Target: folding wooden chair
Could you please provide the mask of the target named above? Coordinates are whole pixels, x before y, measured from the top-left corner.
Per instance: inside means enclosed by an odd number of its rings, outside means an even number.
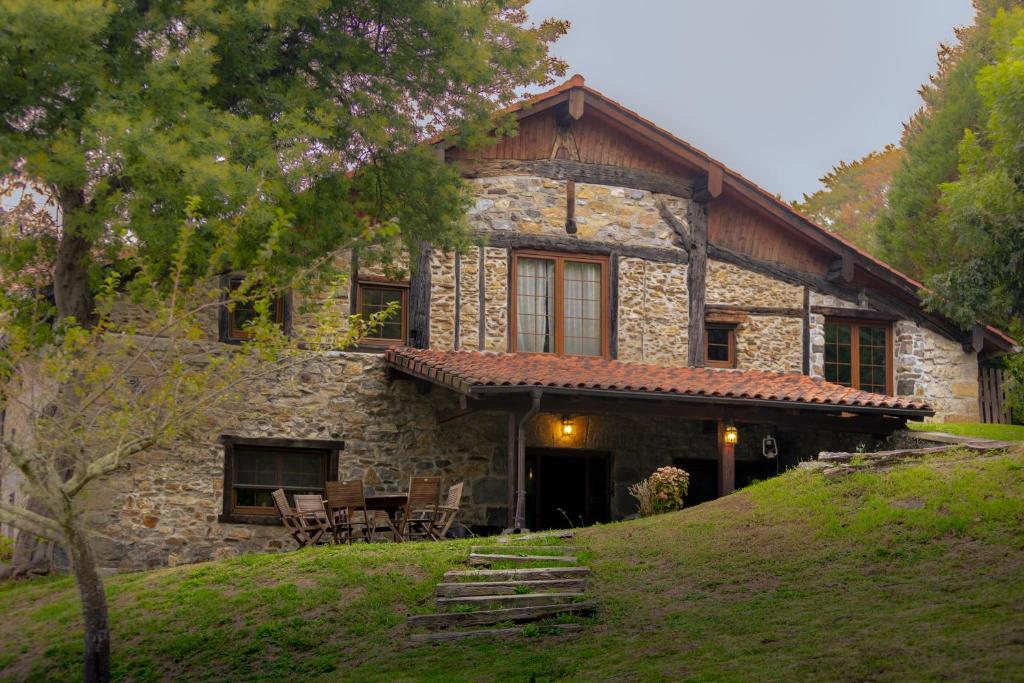
[[[320,494],[295,494],[294,498],[297,517],[309,536],[309,543],[314,545],[320,542],[324,534],[334,535],[330,517],[327,512],[323,499]]]
[[[437,514],[429,530],[430,536],[435,540],[443,540],[454,522],[458,514],[465,482],[461,482],[450,487],[444,504],[437,507]]]
[[[367,512],[362,481],[358,480],[341,481],[327,482],[325,488],[328,510],[332,520],[335,541],[350,543],[358,539],[370,542],[376,516],[373,510]]]
[[[410,481],[409,492],[401,526],[401,535],[406,540],[426,539],[430,537],[431,526],[436,518],[441,481],[441,477],[413,477]]]
[[[283,489],[278,489],[272,492],[272,499],[284,525],[300,548],[304,547],[310,543],[310,538],[305,527],[297,515],[292,509],[288,503],[286,495]]]

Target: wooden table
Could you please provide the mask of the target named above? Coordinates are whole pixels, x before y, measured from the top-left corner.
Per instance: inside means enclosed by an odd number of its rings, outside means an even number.
[[[382,510],[387,512],[388,518],[388,523],[394,535],[396,542],[400,542],[402,538],[395,524],[399,511],[404,509],[408,501],[408,493],[390,493],[365,497],[366,510]]]

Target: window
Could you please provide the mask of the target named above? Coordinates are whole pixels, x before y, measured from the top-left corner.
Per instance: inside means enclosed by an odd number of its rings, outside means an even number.
[[[241,341],[251,338],[252,334],[247,328],[247,324],[257,318],[256,303],[249,301],[237,302],[230,306],[224,306],[221,313],[221,341]],[[271,310],[275,322],[283,327],[286,325],[286,300],[284,296],[279,296],[272,301]],[[227,284],[230,291],[237,289],[242,283],[242,277],[232,277]]]
[[[609,345],[608,261],[604,257],[559,255],[541,252],[517,252],[514,256],[513,273],[514,281],[512,342],[514,351],[524,352],[607,357]]]
[[[224,516],[233,518],[268,517],[277,520],[277,512],[270,494],[278,488],[284,489],[291,504],[295,494],[310,493],[324,493],[325,481],[337,475],[337,451],[342,447],[340,442],[318,441],[298,441],[282,439],[247,439],[239,437],[221,437],[225,447]]]
[[[357,310],[365,320],[372,315],[385,311],[395,302],[399,309],[393,314],[384,319],[380,325],[362,335],[361,342],[370,345],[404,345],[407,340],[407,311],[408,287],[404,285],[360,282],[358,287]]]
[[[735,330],[734,326],[716,325],[707,327],[705,331],[705,357],[707,367],[713,367],[732,368],[736,367],[735,341]]]
[[[871,322],[827,320],[825,326],[824,376],[828,381],[880,394],[892,394],[890,369],[891,347],[891,329],[889,325]]]

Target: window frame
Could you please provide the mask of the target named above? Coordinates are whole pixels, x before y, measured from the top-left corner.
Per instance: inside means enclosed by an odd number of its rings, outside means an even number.
[[[391,339],[375,337],[367,337],[360,335],[358,342],[359,347],[386,347],[404,346],[408,344],[409,336],[409,290],[410,286],[408,282],[387,281],[361,278],[357,280],[355,308],[355,313],[362,317],[364,289],[368,288],[398,291],[401,296],[400,324],[402,337],[398,339]]]
[[[593,356],[576,356],[574,357],[611,359],[610,259],[607,255],[570,253],[538,250],[519,249],[512,251],[509,297],[510,301],[509,346],[512,353],[549,354],[565,357],[564,347],[564,265],[566,261],[598,264],[601,268],[600,281],[601,294],[599,303],[600,311],[601,354]],[[553,342],[554,348],[553,352],[540,352],[520,351],[516,348],[518,333],[518,262],[520,258],[545,259],[555,261],[555,305]]]
[[[736,324],[720,323],[710,322],[705,325],[704,344],[704,349],[705,367],[734,369],[737,367],[736,340]],[[710,338],[708,332],[711,330],[724,330],[728,332],[728,359],[725,361],[716,361],[710,360],[709,351]]]
[[[894,374],[893,326],[890,320],[851,318],[836,316],[827,316],[822,327],[823,334],[827,334],[826,329],[829,324],[846,326],[850,328],[850,357],[851,379],[850,388],[861,390],[860,381],[860,327],[877,328],[883,328],[885,333],[885,395],[894,396]],[[822,353],[822,375],[826,380],[842,386],[846,386],[825,377],[827,348]]]
[[[239,285],[244,276],[238,272],[224,275],[222,280],[223,302],[219,312],[220,342],[239,344],[252,338],[252,334],[245,331],[235,326],[235,307],[230,305],[230,292]],[[275,323],[281,326],[282,330],[287,334],[290,326],[289,313],[290,294],[285,293],[274,298],[274,315]]]
[[[339,440],[304,440],[269,438],[250,438],[231,435],[222,435],[218,440],[224,447],[223,491],[222,512],[218,518],[219,522],[270,525],[280,525],[281,521],[275,508],[262,508],[236,505],[235,464],[236,446],[244,450],[250,448],[271,448],[282,451],[293,451],[297,454],[316,452],[324,456],[323,475],[325,483],[338,478],[339,453],[344,447],[344,442]]]

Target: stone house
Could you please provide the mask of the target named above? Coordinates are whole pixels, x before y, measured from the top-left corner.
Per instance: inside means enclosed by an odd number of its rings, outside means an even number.
[[[469,217],[477,242],[462,254],[425,248],[402,281],[360,264],[358,252],[340,255],[351,272],[351,289],[336,301],[342,309],[367,315],[396,301],[401,312],[354,350],[311,354],[304,366],[261,386],[250,398],[250,415],[225,434],[146,456],[93,488],[86,499],[101,561],[110,570],[129,570],[290,546],[269,502],[269,490],[318,491],[325,480],[358,478],[377,491],[405,490],[410,476],[435,473],[466,484],[461,522],[478,531],[575,525],[621,519],[637,509],[626,488],[662,465],[677,464],[691,472],[691,503],[706,500],[775,473],[826,448],[872,446],[909,420],[979,420],[979,360],[1014,349],[1014,341],[990,326],[964,330],[920,305],[919,284],[815,224],[734,171],[574,78],[514,109],[519,133],[473,154],[439,139],[432,142],[438,154],[459,168],[477,197]],[[210,344],[230,343],[244,336],[239,314],[224,311],[211,323]],[[283,298],[276,309],[282,324],[300,339],[307,326],[298,302]],[[8,481],[2,495],[21,495]]]

